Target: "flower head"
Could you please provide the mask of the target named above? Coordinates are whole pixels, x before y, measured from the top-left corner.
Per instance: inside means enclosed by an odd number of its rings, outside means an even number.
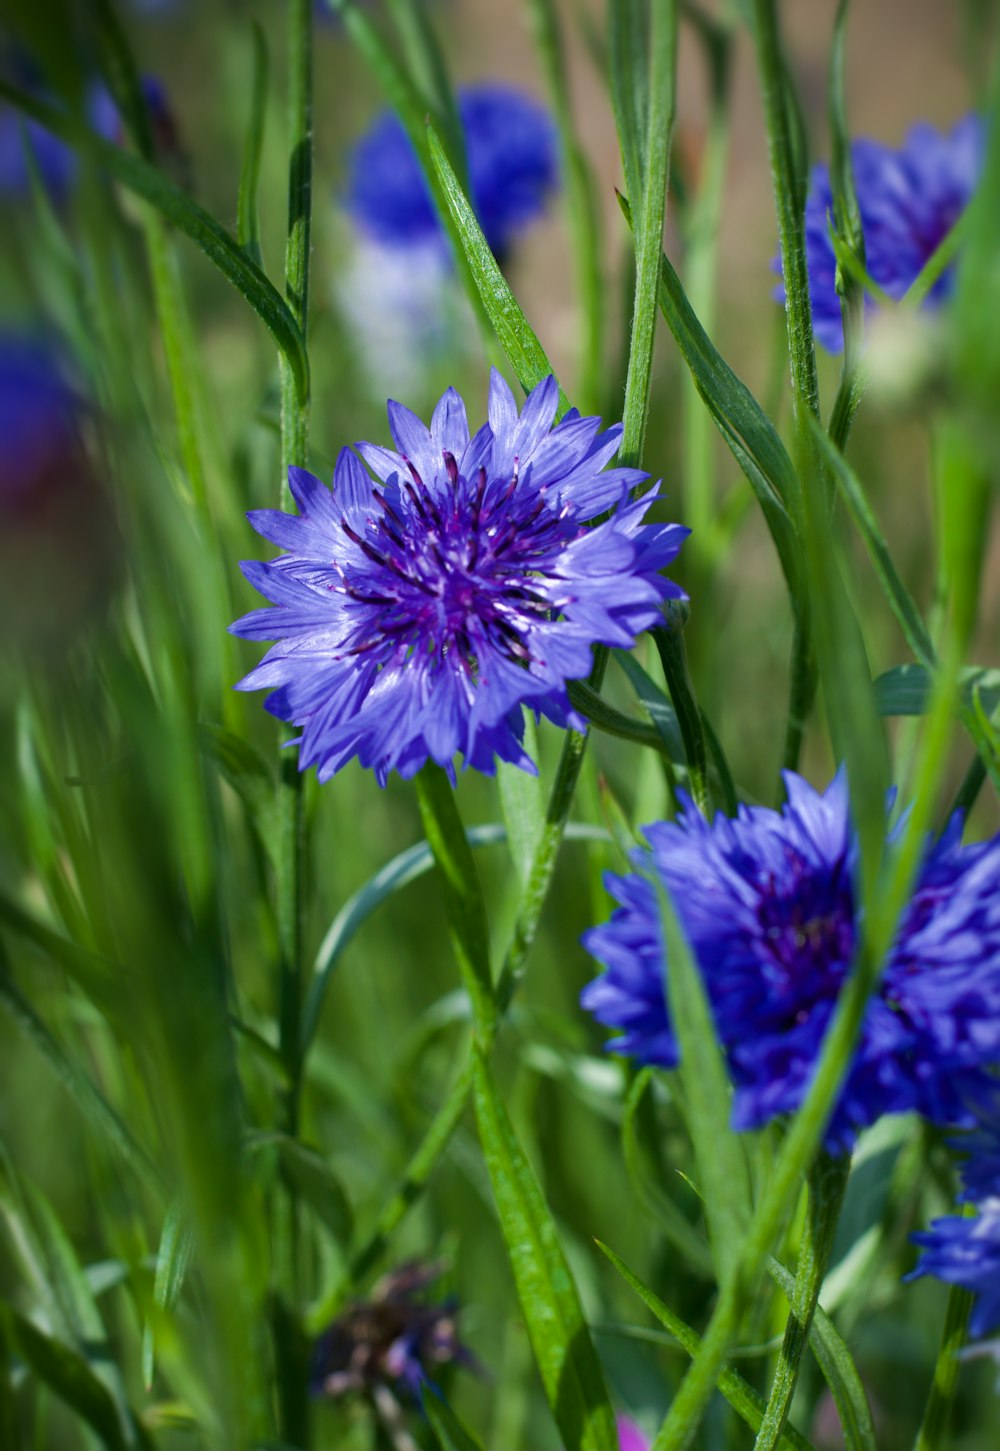
[[[594,643],[627,646],[660,617],[661,602],[683,592],[658,572],[673,560],[687,531],[679,526],[641,524],[656,492],[630,503],[627,492],[648,476],[634,469],[604,469],[619,445],[619,426],[600,434],[600,420],[570,413],[553,429],[559,389],[551,376],[536,386],[519,414],[508,384],[493,371],[487,421],[471,439],[463,401],[452,388],[437,403],[429,428],[404,406],[389,402],[389,422],[397,451],[362,442],[356,448],[382,485],[376,485],[349,449],[337,459],[332,492],[305,470],[289,471],[298,516],[265,509],[248,516],[259,533],[288,552],[269,563],[245,562],[245,576],[276,608],[253,611],[230,628],[246,638],[279,641],[240,684],[241,689],[273,688],[266,708],[301,727],[300,768],[315,765],[324,781],[355,755],[383,784],[391,770],[409,778],[430,758],[452,773],[457,751],[471,767],[492,775],[497,758],[534,770],[522,746],[522,704],[564,726],[583,727],[566,694],[566,682],[589,674]],[[588,529],[587,522],[610,509],[612,517]]]
[[[471,200],[490,247],[499,255],[506,251],[515,233],[539,214],[557,182],[556,133],[548,113],[536,103],[510,87],[494,84],[471,87],[458,92],[457,105],[465,140]],[[357,144],[352,157],[345,202],[356,223],[368,236],[389,247],[408,248],[431,240],[445,246],[436,213],[413,148],[398,118],[386,112]]]
[[[869,139],[858,139],[850,147],[855,185],[865,245],[866,271],[890,298],[901,298],[964,211],[980,179],[986,134],[981,118],[969,114],[944,135],[926,122],[913,126],[899,150]],[[840,298],[836,290],[837,263],[829,231],[833,205],[829,167],[823,163],[813,168],[806,208],[806,249],[814,329],[818,341],[830,351],[839,351],[843,344]],[[926,302],[940,302],[949,294],[954,272],[948,268],[932,289]],[[785,292],[780,287],[776,294],[782,300]],[[866,296],[867,309],[875,304]]]
[[[635,852],[637,873],[607,881],[619,905],[610,922],[585,934],[585,946],[608,970],[583,990],[582,1004],[602,1022],[623,1031],[609,1046],[650,1063],[675,1066],[679,1054],[665,1004],[665,960],[656,892],[649,876],[657,874],[670,891],[703,977],[735,1088],[733,1119],[737,1129],[755,1128],[800,1105],[858,940],[858,909],[854,877],[857,849],[843,772],[820,795],[796,775],[786,772],[787,803],[781,811],[741,807],[737,818],[707,822],[689,802],[678,820],[646,828],[649,849]],[[967,1098],[987,1081],[988,1066],[1000,1060],[1000,917],[994,908],[1000,886],[1000,839],[974,846],[960,845],[961,819],[955,816],[939,841],[929,848],[876,993],[869,1004],[857,1054],[827,1131],[827,1147],[847,1150],[858,1131],[885,1113],[913,1110],[942,1123],[968,1123]]]
[[[383,1388],[413,1397],[446,1365],[457,1363],[475,1364],[458,1339],[455,1302],[429,1303],[424,1292],[442,1272],[441,1265],[412,1263],[382,1278],[369,1299],[352,1304],[319,1338],[314,1351],[310,1387],[314,1395],[336,1398],[354,1392],[374,1395]]]
[[[1000,1096],[994,1088],[992,1095],[979,1101],[978,1130],[955,1144],[968,1156],[962,1168],[963,1189],[958,1202],[977,1206],[976,1217],[947,1216],[933,1221],[930,1230],[911,1237],[925,1249],[919,1263],[908,1279],[929,1275],[972,1291],[976,1297],[970,1320],[970,1333],[976,1338],[1000,1329]],[[986,1347],[1000,1359],[1000,1340]]]

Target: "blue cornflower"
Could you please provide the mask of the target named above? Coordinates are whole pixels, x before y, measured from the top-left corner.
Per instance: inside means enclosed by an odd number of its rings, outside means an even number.
[[[79,405],[51,346],[39,336],[16,332],[0,332],[0,436],[5,442],[0,454],[0,501],[5,512],[43,510],[50,490],[60,486],[69,459],[79,456]]]
[[[913,126],[898,151],[868,138],[853,142],[851,153],[869,276],[892,298],[901,298],[964,211],[979,181],[985,146],[985,128],[980,116],[968,115],[944,135],[926,122]],[[841,307],[835,284],[837,263],[829,233],[833,202],[828,165],[813,167],[805,215],[807,259],[814,329],[818,341],[831,352],[843,347]],[[953,285],[953,269],[947,269],[929,293],[928,304],[940,303]],[[866,307],[871,310],[874,301],[866,295]],[[776,297],[784,299],[784,289],[778,288]]]
[[[908,1279],[928,1274],[971,1291],[976,1297],[970,1320],[970,1335],[978,1338],[1000,1328],[1000,1098],[995,1094],[979,1103],[977,1130],[955,1145],[969,1156],[962,1167],[963,1190],[958,1202],[977,1206],[976,1218],[949,1216],[934,1220],[929,1231],[911,1236],[924,1250],[919,1263]],[[1000,1358],[1000,1341],[988,1347]]]
[[[630,647],[638,634],[659,621],[662,601],[683,593],[659,572],[675,558],[687,529],[641,523],[657,491],[631,502],[627,493],[648,475],[631,468],[604,469],[621,441],[620,425],[600,433],[601,420],[570,413],[553,429],[559,389],[551,376],[536,385],[519,413],[507,383],[493,371],[487,421],[471,439],[462,398],[449,388],[434,410],[430,428],[398,402],[387,405],[396,451],[365,442],[356,448],[383,486],[377,487],[348,448],[337,459],[332,492],[306,471],[292,468],[289,481],[299,516],[264,509],[248,516],[259,534],[288,551],[271,563],[245,562],[246,578],[277,607],[253,611],[230,628],[244,638],[279,641],[240,684],[241,689],[274,688],[265,705],[273,714],[301,726],[300,767],[315,765],[323,782],[355,755],[383,784],[391,770],[410,778],[430,757],[450,772],[458,751],[467,766],[492,775],[496,758],[535,770],[523,747],[523,704],[563,726],[583,727],[566,694],[566,682],[589,674],[594,643]],[[587,523],[608,510],[612,517],[588,529]]]
[[[557,183],[556,130],[545,109],[513,88],[492,84],[466,88],[458,93],[457,105],[465,139],[471,200],[490,247],[499,256],[507,250],[515,233],[539,215]],[[445,245],[431,197],[409,139],[395,114],[385,113],[356,146],[352,156],[345,204],[363,233],[384,245],[406,248],[431,240]]]
[[[309,1383],[312,1395],[339,1398],[352,1392],[370,1396],[381,1411],[385,1392],[414,1400],[443,1368],[457,1363],[475,1368],[475,1361],[458,1339],[455,1301],[434,1302],[427,1299],[425,1291],[442,1273],[443,1265],[413,1262],[383,1277],[367,1300],[355,1302],[317,1339]]]
[[[850,970],[859,930],[855,878],[857,841],[850,819],[846,777],[841,772],[822,795],[793,773],[786,773],[787,804],[780,810],[741,807],[736,818],[707,822],[689,802],[677,820],[645,828],[649,849],[635,851],[636,874],[608,879],[609,890],[620,905],[609,922],[584,934],[584,945],[608,970],[584,989],[581,1001],[602,1023],[624,1030],[609,1046],[648,1063],[675,1066],[679,1054],[666,1009],[660,910],[650,874],[657,874],[670,891],[703,977],[735,1088],[732,1122],[737,1129],[755,1128],[799,1107],[841,988]],[[857,1132],[885,1113],[914,1110],[940,1123],[968,1123],[967,1098],[988,1080],[988,1067],[1000,1059],[1000,837],[981,845],[961,846],[961,818],[957,814],[927,854],[878,988],[868,1007],[860,1044],[828,1129],[827,1147],[848,1150]]]

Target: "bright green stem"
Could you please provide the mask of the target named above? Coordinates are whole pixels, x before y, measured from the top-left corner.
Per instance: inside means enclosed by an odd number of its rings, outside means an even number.
[[[673,606],[673,619],[667,627],[656,628],[651,632],[660,657],[668,690],[675,709],[685,748],[692,794],[699,809],[706,817],[711,815],[711,796],[708,784],[707,751],[701,715],[688,672],[683,634],[683,623],[680,611]]]
[[[150,208],[145,219],[145,235],[156,307],[168,376],[175,410],[182,461],[197,509],[203,517],[207,514],[206,471],[202,451],[203,434],[195,390],[198,366],[176,261],[164,219]]]
[[[819,396],[809,294],[804,225],[804,197],[796,170],[791,133],[786,70],[780,46],[775,0],[754,0],[757,56],[765,114],[777,214],[786,300],[786,321],[795,419],[801,430],[806,412],[819,418]],[[810,615],[800,607],[795,620],[788,720],[784,756],[785,768],[794,769],[798,763],[805,721],[815,701],[818,676],[815,666]]]
[[[780,1441],[796,1386],[823,1280],[829,1261],[838,1220],[850,1171],[850,1156],[845,1154],[837,1158],[821,1153],[809,1177],[807,1216],[787,1322],[776,1373],[772,1384],[764,1417],[753,1451],[774,1451]]]
[[[947,1451],[953,1443],[949,1433],[956,1384],[960,1368],[958,1354],[965,1340],[974,1296],[964,1289],[953,1284],[949,1290],[941,1342],[932,1385],[922,1423],[914,1445],[914,1451]]]
[[[476,1037],[485,1050],[491,1046],[496,1033],[497,1011],[489,960],[489,933],[484,900],[470,845],[460,817],[453,788],[443,769],[429,761],[416,778],[417,794],[426,837],[442,879],[445,906],[460,972],[471,1003]]]

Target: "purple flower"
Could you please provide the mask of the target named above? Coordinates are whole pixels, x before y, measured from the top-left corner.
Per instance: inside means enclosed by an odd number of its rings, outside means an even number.
[[[609,1046],[648,1063],[675,1066],[679,1057],[665,1002],[665,962],[657,897],[650,875],[658,874],[672,896],[705,982],[735,1088],[732,1122],[737,1129],[753,1129],[800,1106],[841,988],[850,970],[859,929],[854,876],[857,850],[844,773],[821,795],[793,773],[786,773],[787,803],[781,811],[742,807],[734,821],[720,815],[709,825],[689,802],[677,821],[647,827],[648,849],[635,852],[636,874],[607,880],[618,907],[610,922],[585,933],[584,945],[608,970],[584,989],[581,1001],[600,1021],[623,1031]],[[969,1123],[968,1099],[985,1084],[1000,1055],[1000,841],[962,847],[958,815],[928,851],[878,989],[870,1003],[856,1057],[826,1133],[829,1149],[848,1150],[858,1131],[885,1113],[913,1110],[948,1125]]]
[[[916,1269],[906,1279],[929,1275],[972,1291],[976,1297],[970,1321],[970,1333],[977,1338],[1000,1328],[1000,1097],[994,1084],[993,1094],[979,1101],[977,1130],[955,1144],[968,1156],[962,1167],[963,1188],[958,1202],[977,1206],[978,1213],[975,1218],[950,1216],[934,1220],[929,1231],[911,1236],[925,1250]],[[1000,1358],[1000,1341],[981,1347]]]
[[[494,84],[471,87],[458,92],[457,104],[466,144],[470,198],[491,249],[500,256],[507,250],[515,233],[539,215],[557,183],[556,133],[547,111],[511,87]],[[432,239],[445,245],[427,185],[407,135],[395,114],[385,113],[356,146],[352,157],[345,204],[363,232],[382,244],[405,249]]]
[[[891,298],[901,298],[964,211],[979,181],[985,145],[985,128],[980,117],[969,114],[944,135],[926,122],[913,126],[898,151],[868,138],[854,141],[851,154],[866,254],[866,271]],[[814,330],[819,343],[834,353],[843,347],[841,308],[835,284],[837,263],[829,233],[833,204],[829,167],[824,164],[813,167],[806,209],[806,247]],[[937,304],[947,296],[953,283],[953,269],[948,269],[933,287],[926,301]],[[778,288],[775,296],[783,301],[784,289]],[[866,295],[866,308],[871,309],[874,301]]]
[[[623,1415],[619,1415],[616,1419],[616,1425],[619,1443],[619,1451],[649,1451],[650,1443],[635,1422]]]
[[[230,628],[248,639],[279,641],[237,688],[272,688],[268,710],[301,727],[300,768],[315,765],[323,782],[354,756],[384,784],[391,770],[410,778],[431,758],[454,775],[453,758],[460,751],[467,766],[492,775],[496,758],[535,770],[522,745],[522,704],[564,726],[584,729],[566,694],[566,682],[589,674],[594,643],[627,647],[660,617],[662,601],[683,592],[658,572],[674,559],[687,529],[641,522],[656,494],[629,502],[628,491],[648,476],[634,469],[604,469],[619,445],[619,425],[600,434],[600,420],[570,413],[553,429],[559,389],[551,376],[532,390],[520,414],[506,381],[493,371],[487,421],[471,439],[462,400],[452,388],[442,395],[428,428],[404,406],[388,403],[389,423],[398,452],[365,442],[356,448],[383,486],[377,487],[348,448],[337,459],[332,492],[304,469],[289,471],[298,516],[265,509],[248,515],[256,531],[288,552],[270,563],[244,562],[245,576],[276,608],[254,610]],[[587,522],[608,510],[612,517],[588,529]]]
[[[355,1302],[319,1337],[314,1350],[310,1386],[313,1395],[338,1398],[354,1391],[375,1397],[379,1405],[379,1392],[386,1390],[417,1398],[423,1385],[433,1385],[433,1377],[444,1366],[461,1363],[474,1367],[475,1361],[458,1340],[455,1301],[428,1303],[424,1292],[442,1273],[442,1265],[413,1262],[382,1278],[368,1300]]]

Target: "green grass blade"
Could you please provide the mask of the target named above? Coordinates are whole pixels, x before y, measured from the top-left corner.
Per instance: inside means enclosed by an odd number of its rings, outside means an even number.
[[[454,948],[465,988],[469,995],[477,1037],[484,1044],[491,1043],[497,1023],[497,1006],[491,973],[489,930],[484,897],[472,853],[457,806],[454,790],[443,769],[430,761],[416,777],[417,795],[424,827],[442,882],[444,902]]]
[[[574,1281],[540,1185],[518,1141],[481,1053],[473,1052],[473,1088],[477,1122],[500,1224],[533,1351],[545,1392],[567,1451],[615,1451],[617,1440],[614,1415],[604,1385],[602,1371],[584,1317]]]
[[[640,701],[647,711],[665,746],[668,757],[677,764],[686,764],[685,748],[676,711],[668,697],[639,662],[633,654],[615,649],[613,656],[628,678]]]
[[[935,662],[934,647],[917,607],[899,575],[862,485],[842,454],[815,420],[810,418],[809,423],[814,443],[845,501],[866,548],[887,601],[918,661],[930,668]]]
[[[695,1356],[701,1343],[700,1337],[630,1270],[624,1262],[610,1247],[598,1240],[597,1245],[642,1301],[673,1338],[691,1357]],[[759,1430],[765,1412],[765,1401],[754,1388],[735,1371],[727,1368],[720,1377],[719,1389],[742,1420],[755,1433]],[[811,1451],[811,1443],[792,1426],[786,1424],[778,1445],[798,1451]]]
[[[873,1421],[865,1390],[852,1356],[830,1317],[818,1305],[814,1312],[810,1335],[810,1345],[834,1399],[849,1451],[878,1451]],[[769,1263],[768,1272],[789,1299],[794,1292],[795,1278],[788,1269],[772,1258]]]
[[[642,192],[642,183],[646,168],[646,131],[649,106],[649,36],[643,0],[608,0],[608,33],[612,100],[628,195],[633,204],[638,207]]]
[[[554,371],[536,335],[524,315],[499,267],[433,126],[427,125],[427,139],[431,163],[479,297],[499,342],[523,388],[527,391]],[[568,405],[564,395],[560,393],[559,413],[563,413]]]
[[[530,876],[532,862],[544,828],[545,814],[545,799],[540,775],[533,775],[508,762],[499,762],[497,769],[497,786],[510,854],[522,891],[526,888]],[[526,715],[524,747],[533,760],[538,761],[537,727],[530,713]]]
[[[476,1439],[443,1398],[425,1386],[421,1389],[421,1404],[441,1451],[483,1451],[481,1443]]]
[[[250,95],[250,109],[245,140],[237,202],[237,241],[257,267],[263,268],[260,234],[258,199],[261,159],[265,130],[269,60],[267,41],[260,23],[255,20],[252,25],[253,51],[253,66]]]
[[[1,80],[0,95],[66,143],[86,153],[116,180],[152,204],[167,219],[192,239],[265,322],[294,376],[299,397],[308,397],[308,363],[302,333],[283,298],[230,234],[194,200],[144,160],[80,127],[71,117]]]
[[[639,197],[633,202],[635,218],[636,277],[623,417],[623,430],[619,460],[626,466],[637,466],[642,458],[649,405],[669,162],[676,101],[677,20],[677,0],[661,0],[652,8],[648,116],[644,117],[646,129],[645,163]]]
[[[180,1206],[176,1203],[170,1206],[165,1217],[157,1254],[153,1295],[154,1305],[161,1311],[171,1311],[180,1295],[194,1247],[194,1239],[190,1226],[185,1222]],[[143,1382],[147,1390],[152,1386],[155,1366],[155,1332],[152,1324],[147,1323],[143,1333],[142,1354]]]
[[[714,1279],[712,1257],[705,1240],[661,1186],[652,1165],[658,1166],[662,1150],[656,1138],[656,1128],[648,1093],[655,1081],[652,1069],[644,1068],[634,1077],[625,1099],[621,1130],[623,1161],[635,1194],[665,1237],[682,1255],[688,1269],[707,1279]]]
[[[653,882],[659,899],[662,947],[666,966],[664,987],[670,1017],[678,1042],[680,1057],[678,1072],[683,1087],[685,1111],[709,1228],[710,1243],[720,1285],[725,1285],[734,1273],[750,1213],[750,1185],[743,1143],[730,1127],[732,1091],[724,1055],[718,1041],[714,1020],[702,977],[667,889],[657,875]]]

